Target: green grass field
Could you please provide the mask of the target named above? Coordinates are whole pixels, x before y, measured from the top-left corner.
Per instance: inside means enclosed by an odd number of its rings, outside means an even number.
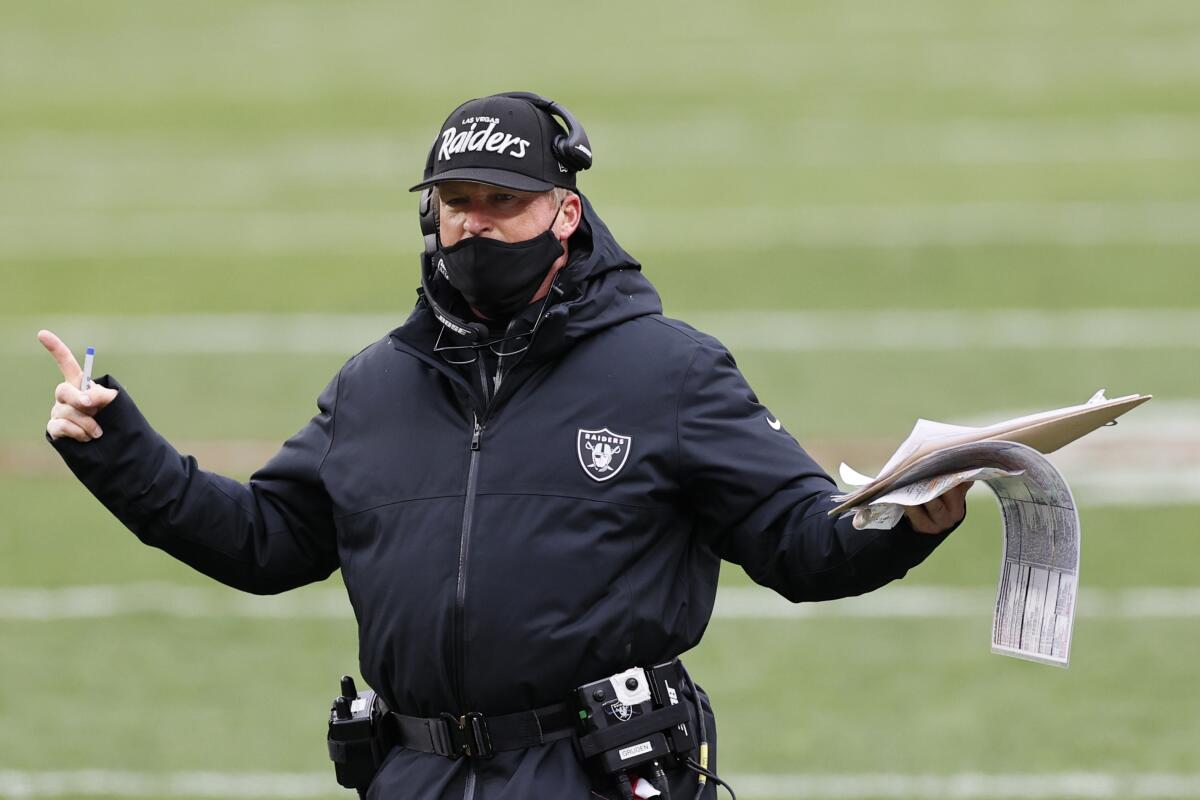
[[[419,235],[410,194],[438,124],[458,101],[496,91],[531,88],[563,102],[586,124],[597,160],[579,184],[662,293],[669,314],[716,320],[762,400],[832,470],[841,458],[872,471],[918,416],[964,422],[1082,402],[1094,391],[1155,393],[1156,401],[1089,439],[1089,456],[1061,462],[1080,494],[1083,599],[1173,589],[1179,607],[1138,615],[1115,603],[1077,618],[1071,668],[1063,671],[989,654],[990,615],[715,619],[688,666],[716,699],[723,771],[746,798],[923,797],[1200,797],[1200,700],[1192,693],[1200,657],[1195,561],[1200,552],[1200,15],[1194,2],[883,2],[615,3],[583,10],[556,4],[166,3],[130,2],[0,4],[0,368],[6,387],[0,437],[0,797],[340,797],[324,752],[324,715],[340,674],[357,667],[352,612],[272,617],[236,615],[227,591],[138,543],[84,491],[40,440],[58,371],[33,336],[46,325],[99,352],[97,370],[117,375],[159,429],[241,477],[313,413],[315,396],[345,358],[404,318],[414,299]],[[989,495],[973,493],[968,523],[902,585],[993,592],[999,564],[999,519]],[[22,619],[19,592],[148,586],[194,590],[219,610],[192,617],[152,611]],[[264,335],[233,354],[202,340],[259,315],[364,315],[384,322],[359,342],[294,352]],[[893,311],[952,313],[960,325],[999,319],[994,343],[932,346],[919,313],[882,338],[861,331]],[[828,313],[839,338],[807,350],[780,332],[745,333],[761,312]],[[1019,319],[1051,326],[1094,311],[1111,322],[1086,335],[1019,343]],[[178,778],[192,773],[293,775],[300,788],[239,789]],[[164,316],[179,353],[119,333]],[[1106,490],[1124,462],[1138,466],[1143,492]],[[732,567],[721,579],[732,588],[749,582]],[[971,789],[974,775],[1011,778]],[[310,586],[294,602],[328,596]]]

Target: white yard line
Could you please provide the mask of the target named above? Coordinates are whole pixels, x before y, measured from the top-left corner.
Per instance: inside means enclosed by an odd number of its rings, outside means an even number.
[[[746,774],[729,776],[729,780],[741,797],[816,798],[855,798],[863,800],[878,798],[925,800],[975,800],[1008,798],[1058,800],[1069,798],[1200,798],[1200,775],[1173,773],[1140,773],[1129,774],[1078,772],[1074,773],[1046,773],[1004,774],[964,773],[945,775],[864,774],[790,775]]]
[[[809,352],[841,351],[1084,350],[1200,349],[1200,309],[1170,309],[1097,308],[1085,309],[779,311],[749,310],[682,312],[674,309],[671,313],[716,336],[732,351]],[[248,313],[143,315],[50,315],[6,317],[0,324],[0,355],[41,355],[34,335],[39,328],[50,328],[68,341],[85,341],[103,351],[127,354],[324,354],[349,356],[404,322],[407,311],[394,314]]]
[[[690,172],[752,165],[760,153],[770,153],[774,169],[925,164],[1059,164],[1169,161],[1184,164],[1200,160],[1200,116],[1181,114],[1130,114],[1108,118],[1102,126],[1093,118],[1004,119],[959,117],[936,121],[815,119],[800,113],[765,127],[756,120],[734,114],[681,111],[678,116],[627,123],[599,118],[588,122],[596,142],[605,141],[605,169],[639,169],[685,166]],[[38,206],[78,209],[105,207],[119,197],[179,204],[178,186],[187,185],[186,203],[270,203],[279,187],[378,186],[390,189],[416,173],[429,145],[427,131],[357,129],[336,137],[325,134],[278,136],[258,141],[222,141],[215,145],[142,133],[64,132],[52,129],[26,129],[6,143],[0,185],[11,190],[0,198],[0,209],[26,210]]]
[[[720,311],[681,315],[687,321],[714,334],[733,350],[796,352],[801,351],[876,350],[880,351],[1014,349],[1018,350],[1184,348],[1200,347],[1200,311],[1191,310],[1110,308],[1102,309],[911,310],[841,311]]]
[[[0,798],[73,797],[78,796],[150,797],[254,798],[288,800],[295,798],[345,798],[349,794],[344,790],[339,790],[331,770],[327,773],[234,773],[200,772],[152,773],[95,769],[68,771],[32,771],[0,770]]]
[[[754,253],[766,248],[793,245],[804,247],[905,249],[934,245],[967,247],[984,245],[1027,244],[1085,247],[1127,244],[1172,246],[1200,244],[1200,205],[1184,202],[1148,203],[1144,204],[1099,202],[1052,203],[1033,201],[1025,202],[977,202],[932,204],[776,206],[672,209],[612,208],[605,216],[611,228],[637,251],[684,253],[729,248],[750,251],[738,254],[747,268],[753,268]]]
[[[896,585],[865,595],[824,603],[793,604],[767,590],[754,587],[725,587],[719,590],[714,615],[716,619],[838,618],[877,619],[925,619],[986,617],[991,614],[996,590],[989,588]],[[1156,619],[1200,617],[1200,589],[1187,588],[1141,587],[1119,590],[1081,589],[1077,610],[1078,616],[1112,619]]]
[[[1180,800],[1200,797],[1200,773],[1116,773],[1090,772],[990,774],[969,772],[953,774],[905,774],[881,773],[805,774],[730,773],[724,776],[744,798],[786,798],[790,800],[850,798],[890,800],[1099,800],[1133,798],[1140,800]],[[12,799],[78,796],[249,798],[265,800],[297,800],[305,798],[344,798],[349,793],[337,787],[331,770],[325,772],[293,773],[274,772],[254,773],[190,772],[158,773],[98,769],[66,771],[36,771],[0,770],[0,798]]]
[[[597,123],[595,141],[608,141],[605,166],[632,168],[678,166],[694,172],[707,168],[753,167],[756,154],[770,153],[774,168],[803,167],[863,168],[920,164],[1072,164],[1098,162],[1110,166],[1124,162],[1172,161],[1187,163],[1200,156],[1194,144],[1200,136],[1200,119],[1193,116],[1165,115],[1132,115],[1115,118],[1110,125],[1098,126],[1094,120],[1071,119],[1003,120],[962,117],[935,121],[875,121],[817,120],[799,117],[767,127],[740,116],[697,113],[653,122],[648,127]]]
[[[698,207],[686,209],[615,206],[599,211],[633,252],[695,253],[721,249],[749,250],[739,254],[751,268],[754,251],[790,245],[842,248],[908,249],[925,246],[967,246],[1021,244],[1091,247],[1110,245],[1200,246],[1200,204],[1192,202],[1088,202],[1060,203],[1032,201],[927,204]],[[218,255],[326,255],[333,263],[372,254],[406,255],[418,249],[419,240],[405,210],[378,208],[285,211],[203,209],[114,211],[87,209],[68,214],[30,210],[7,211],[0,216],[0,260],[16,265],[33,258],[94,256],[98,252],[110,257],[177,257],[179,253]]]
[[[114,618],[141,614],[179,618],[222,618],[330,620],[346,621],[353,615],[342,586],[320,586],[272,597],[261,597],[221,588],[206,588],[147,582],[141,583],[43,588],[0,587],[0,621],[41,621]],[[793,604],[768,590],[757,587],[725,587],[718,591],[714,620],[821,619],[932,619],[985,618],[990,615],[995,595],[994,588],[895,585],[867,595],[832,602]],[[1194,619],[1200,617],[1200,588],[1141,587],[1115,590],[1081,589],[1078,616],[1108,619]]]

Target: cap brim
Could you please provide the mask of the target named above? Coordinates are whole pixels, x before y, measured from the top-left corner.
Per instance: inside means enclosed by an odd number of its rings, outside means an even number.
[[[537,192],[548,191],[554,188],[554,184],[525,175],[504,170],[475,167],[465,167],[446,171],[410,187],[409,191],[417,191],[440,183],[452,181],[464,181],[481,183],[498,187]]]

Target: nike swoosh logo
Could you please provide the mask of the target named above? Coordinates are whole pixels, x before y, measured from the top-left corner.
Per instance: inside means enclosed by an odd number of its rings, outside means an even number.
[[[768,424],[772,429],[777,431],[781,430],[781,422],[777,418],[773,418],[769,416],[766,419]]]

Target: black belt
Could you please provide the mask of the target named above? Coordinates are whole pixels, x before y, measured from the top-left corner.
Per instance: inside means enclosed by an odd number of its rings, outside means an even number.
[[[455,759],[464,756],[472,758],[491,758],[495,752],[518,750],[566,738],[574,734],[578,713],[571,704],[565,702],[527,711],[487,717],[477,711],[457,717],[447,713],[435,718],[412,717],[391,712],[390,717],[396,726],[399,744],[407,749],[436,754]]]

